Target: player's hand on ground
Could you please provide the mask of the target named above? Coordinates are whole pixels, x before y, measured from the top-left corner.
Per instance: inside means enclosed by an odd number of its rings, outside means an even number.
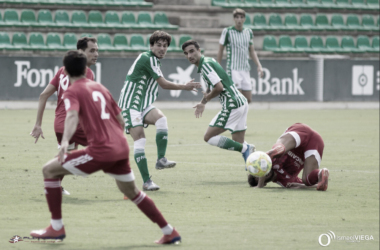
[[[202,117],[202,114],[205,108],[205,104],[200,103],[193,107],[194,109],[195,107],[195,114],[196,118]]]
[[[200,82],[194,82],[194,79],[191,80],[191,81],[185,84],[185,89],[191,91],[189,90],[193,91],[198,92],[197,89],[197,88],[201,88],[201,86]]]
[[[68,149],[69,143],[66,141],[62,141],[61,144],[60,150],[58,156],[58,161],[61,165],[63,163],[65,159],[65,155],[68,151]]]
[[[36,144],[40,136],[44,139],[45,139],[43,135],[43,134],[42,130],[40,126],[34,126],[34,127],[31,133],[29,134],[33,137],[36,138],[35,142]]]
[[[257,69],[259,78],[263,78],[264,77],[264,73],[262,67],[258,67]]]

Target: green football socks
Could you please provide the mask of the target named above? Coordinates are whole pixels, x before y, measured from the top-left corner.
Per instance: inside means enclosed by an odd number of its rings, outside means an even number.
[[[165,156],[167,147],[168,139],[168,130],[166,129],[157,129],[156,136],[157,154],[158,159],[160,159]]]

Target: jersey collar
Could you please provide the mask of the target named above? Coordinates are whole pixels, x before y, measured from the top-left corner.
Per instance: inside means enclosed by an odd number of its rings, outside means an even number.
[[[203,64],[204,59],[204,55],[202,55],[200,59],[199,66],[198,64],[198,69],[197,73],[201,73],[201,69]]]

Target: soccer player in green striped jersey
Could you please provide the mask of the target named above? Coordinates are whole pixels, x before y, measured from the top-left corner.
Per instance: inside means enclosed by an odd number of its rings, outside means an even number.
[[[173,161],[170,161],[165,157],[168,138],[168,130],[167,119],[163,113],[152,105],[158,95],[158,84],[164,89],[175,90],[192,90],[196,91],[196,88],[200,88],[200,83],[192,80],[184,85],[178,85],[165,79],[160,69],[161,62],[158,60],[163,58],[171,41],[171,37],[168,33],[161,31],[155,31],[150,38],[150,50],[139,55],[129,70],[120,96],[118,105],[122,109],[122,113],[125,123],[125,131],[131,135],[134,141],[134,157],[144,182],[142,190],[149,191],[159,190],[159,186],[152,181],[149,174],[145,152],[145,148],[146,140],[143,126],[151,124],[156,126],[156,134],[157,156],[156,169],[172,168],[177,164]]]
[[[233,12],[233,16],[235,24],[236,25],[225,28],[222,32],[219,44],[219,49],[217,57],[217,61],[221,64],[224,49],[226,46],[227,56],[227,61],[226,70],[228,74],[232,79],[236,86],[247,99],[250,104],[252,97],[252,86],[250,76],[250,72],[249,55],[257,66],[258,76],[263,78],[263,69],[255,51],[252,39],[253,39],[253,34],[251,29],[243,27],[246,17],[245,11],[241,9],[235,9]]]
[[[235,151],[242,153],[245,162],[251,153],[255,151],[255,146],[251,144],[247,144],[244,140],[246,128],[246,123],[249,106],[246,99],[237,89],[231,79],[221,66],[215,59],[208,57],[204,57],[201,53],[199,43],[193,40],[189,40],[182,45],[182,49],[189,62],[197,66],[198,70],[208,87],[206,92],[203,92],[204,96],[200,103],[194,106],[196,119],[201,117],[206,105],[208,101],[218,96],[223,109],[212,119],[204,136],[204,140],[212,146],[217,146],[224,149]],[[219,135],[227,130],[231,131],[232,139]]]

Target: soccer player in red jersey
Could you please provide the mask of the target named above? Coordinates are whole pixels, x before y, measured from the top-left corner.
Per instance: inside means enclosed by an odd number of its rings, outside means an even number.
[[[55,113],[54,129],[55,131],[58,143],[58,148],[60,148],[64,126],[64,124],[66,113],[63,101],[63,95],[70,85],[67,74],[65,72],[65,67],[61,67],[46,88],[40,95],[36,121],[35,125],[30,135],[37,139],[35,141],[36,144],[40,136],[44,139],[42,128],[41,129],[43,115],[48,98],[57,92],[57,105]],[[97,62],[98,54],[98,50],[97,41],[95,38],[83,37],[77,41],[77,49],[85,53],[87,57],[86,79],[94,80],[94,75],[92,71],[89,67]],[[74,135],[70,141],[69,150],[77,149],[78,145],[87,146],[87,140],[82,128],[79,125]],[[71,195],[68,191],[62,188],[62,193],[65,195]]]
[[[272,158],[272,170],[267,176],[259,178],[254,177],[251,175],[248,176],[248,181],[251,186],[261,188],[265,186],[267,182],[273,181],[283,187],[292,188],[315,188],[320,191],[326,191],[328,187],[329,170],[326,168],[319,169],[323,155],[324,143],[322,138],[319,133],[309,127],[307,124],[297,123],[289,127],[280,137],[270,150],[266,153]],[[302,179],[297,176],[303,169]]]
[[[65,239],[65,231],[62,219],[61,211],[62,195],[60,178],[65,175],[73,174],[82,176],[86,176],[100,170],[114,178],[119,189],[153,222],[158,224],[164,235],[160,240],[156,241],[157,244],[168,244],[181,241],[181,237],[178,233],[164,218],[151,199],[143,192],[137,189],[134,181],[135,177],[129,163],[129,147],[123,133],[124,121],[120,109],[109,92],[104,86],[85,77],[86,63],[86,55],[78,51],[68,51],[63,60],[66,72],[72,85],[65,93],[64,98],[65,107],[67,112],[60,150],[58,156],[46,163],[43,169],[45,192],[48,205],[52,216],[50,225],[46,229],[32,231],[31,236],[44,239]],[[84,149],[68,152],[69,143],[77,128],[78,121],[82,127],[89,145]]]

